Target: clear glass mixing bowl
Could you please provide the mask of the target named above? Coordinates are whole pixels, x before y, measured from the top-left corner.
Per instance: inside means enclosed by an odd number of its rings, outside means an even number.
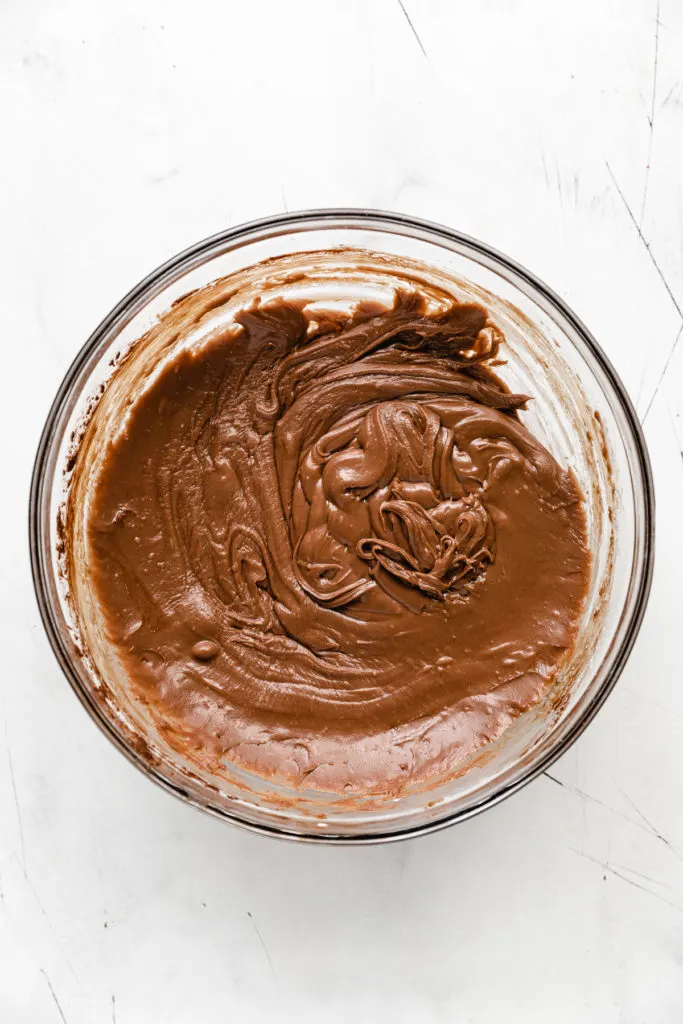
[[[190,804],[251,830],[295,839],[345,843],[379,842],[424,833],[464,819],[504,799],[550,766],[584,730],[615,684],[637,635],[649,592],[653,558],[653,487],[647,452],[634,410],[617,375],[594,339],[563,301],[529,272],[483,244],[444,227],[393,214],[367,210],[322,210],[275,217],[229,229],[175,256],[132,290],[96,329],[73,362],[52,405],[36,456],[30,502],[30,543],[34,581],[43,622],[58,661],[88,713],[121,751],[149,777]],[[180,296],[217,279],[281,256],[350,248],[378,253],[403,260],[418,261],[451,283],[458,296],[482,301],[507,338],[500,374],[513,391],[534,395],[522,419],[562,465],[572,468],[585,495],[593,574],[575,654],[548,696],[462,766],[457,774],[395,797],[349,803],[327,794],[283,787],[235,768],[219,778],[203,774],[174,752],[126,692],[125,681],[106,671],[84,641],[77,596],[64,570],[62,513],[71,478],[75,444],[121,358]],[[81,581],[87,592],[87,565]]]

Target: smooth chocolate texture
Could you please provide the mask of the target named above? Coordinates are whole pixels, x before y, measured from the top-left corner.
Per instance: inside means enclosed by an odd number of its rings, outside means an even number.
[[[199,347],[178,352],[134,403],[100,465],[88,519],[93,589],[134,695],[147,705],[169,743],[195,762],[217,771],[231,763],[286,783],[340,793],[395,793],[448,772],[546,694],[574,646],[589,574],[584,513],[576,483],[519,421],[527,396],[510,394],[489,364],[500,356],[502,337],[482,306],[450,299],[434,312],[417,286],[399,286],[392,307],[362,301],[346,311],[285,299],[251,305]]]

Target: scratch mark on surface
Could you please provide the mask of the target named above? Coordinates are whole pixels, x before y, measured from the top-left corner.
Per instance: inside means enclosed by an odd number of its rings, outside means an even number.
[[[289,213],[289,208],[287,202],[285,193],[284,188],[280,182],[280,191],[282,202],[283,207],[285,212]]]
[[[544,771],[542,774],[559,786],[563,788],[570,788],[566,784],[562,782],[554,776],[549,773],[548,771]]]
[[[547,165],[545,155],[545,153],[542,149],[541,153],[546,189],[550,190],[550,185]]]
[[[271,972],[277,989],[279,987],[278,979],[274,967],[273,962],[264,940],[251,912],[247,911],[247,915],[251,921],[256,935],[265,955]]]
[[[25,842],[21,809],[16,783],[14,770],[7,729],[7,725],[5,725],[5,731],[6,745],[10,777],[13,793],[18,825],[20,842],[21,858],[21,864],[24,875],[26,875],[26,863]]]
[[[625,865],[609,861],[613,868],[617,868],[628,873],[660,886],[673,892],[678,892],[673,887],[651,876],[645,874]]]
[[[634,84],[637,92],[646,118],[649,125],[650,120],[647,103],[638,82],[638,78],[635,72],[632,62],[627,56],[627,60],[631,74],[634,80]]]
[[[632,688],[625,684],[621,686],[622,691],[626,692],[640,700],[645,702],[649,705],[659,708],[669,716],[672,716],[683,720],[683,714],[679,711],[655,699],[648,695],[647,696]]]
[[[398,3],[413,34],[425,59],[428,60],[427,54],[419,35],[416,30],[414,25],[404,5],[403,0],[398,0]]]
[[[641,422],[644,425],[659,390],[675,353],[683,333],[683,322],[677,333],[670,351],[656,386],[644,414]]]
[[[375,63],[372,39],[373,39],[373,29],[370,23],[368,7],[370,0],[364,0],[363,9],[363,15],[365,27],[365,37],[367,53],[367,63],[371,98],[373,107],[376,101],[376,88],[374,68]]]
[[[601,800],[578,788],[563,782],[553,775],[551,775],[546,771],[541,774],[559,786],[583,800],[596,805],[627,822],[634,827],[644,832],[654,838],[661,838],[656,831],[641,816],[641,821],[638,821]]]
[[[575,172],[573,177],[574,189],[574,204],[576,208],[578,208],[579,202],[579,181],[578,174],[579,173]]]
[[[585,849],[588,832],[588,801],[582,800],[581,803],[582,836],[581,849]],[[609,842],[609,832],[608,834],[608,844]]]
[[[54,989],[48,976],[44,969],[40,968],[41,972],[44,976],[51,994],[60,1016],[64,1024],[68,1024],[67,1020],[58,999]]]
[[[604,871],[608,872],[626,883],[677,910],[683,913],[683,907],[647,887],[642,885],[618,871],[609,863],[589,855],[568,845],[567,849],[579,856],[597,865]]]
[[[556,154],[555,159],[555,167],[556,181],[560,203],[562,210],[564,207],[563,198],[562,187],[559,164]]]
[[[591,210],[596,208],[605,201],[606,197],[610,193],[611,189],[609,185],[599,194],[594,196],[591,200],[590,206]]]
[[[150,184],[155,185],[161,184],[176,177],[179,173],[179,170],[176,166],[166,171],[150,177]]]
[[[680,80],[677,80],[672,86],[665,98],[662,102],[659,107],[660,112],[670,101],[675,91],[680,84]]]
[[[679,860],[683,860],[683,855],[671,843],[653,824],[643,813],[639,808],[623,789],[620,785],[618,787],[623,796],[645,824],[654,836],[655,836],[670,849]]]
[[[611,169],[610,165],[606,161],[606,166],[609,174],[641,241],[645,248],[655,269],[679,315],[683,320],[683,310],[678,302],[651,249],[650,245],[646,239]]]
[[[654,132],[655,120],[655,105],[657,85],[659,40],[660,16],[660,0],[657,0],[655,31],[653,77],[652,92],[649,118],[649,130],[648,153],[645,174],[643,194],[641,206],[640,219],[639,223],[642,227],[644,217],[647,199]]]
[[[635,405],[636,405],[636,410],[640,405],[641,400],[647,366],[647,361],[644,361],[639,383]]]
[[[111,1000],[112,1002],[112,1024],[116,1024],[116,1005],[115,994],[112,994]]]
[[[409,848],[409,844],[402,844],[404,849],[397,851],[398,870],[397,881],[398,883],[402,880],[408,865],[411,853],[411,848]]]
[[[57,947],[62,955],[67,966],[78,986],[82,988],[81,982],[71,962],[63,948],[62,941],[52,924],[45,908],[34,886],[26,872],[23,872],[24,879],[45,921],[48,928],[55,940]],[[18,861],[15,854],[14,859]]]

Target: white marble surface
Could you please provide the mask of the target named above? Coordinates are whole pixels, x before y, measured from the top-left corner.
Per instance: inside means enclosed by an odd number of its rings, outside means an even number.
[[[679,1024],[683,1017],[683,567],[683,343],[683,6],[679,0],[478,0],[313,0],[306,2],[3,0],[0,33],[0,281],[4,386],[0,407],[3,469],[0,724],[0,1021],[4,1024],[215,1024],[234,1021],[441,1021],[459,1024]],[[485,240],[527,265],[563,295],[592,329],[621,373],[645,426],[656,478],[658,547],[654,588],[642,632],[619,685],[596,721],[547,777],[478,819],[431,837],[377,849],[331,849],[289,845],[241,833],[179,804],[140,776],[96,731],[62,678],[40,626],[29,577],[25,509],[32,457],[50,400],[69,362],[95,324],[132,284],[175,251],[226,226],[277,211],[329,205],[377,206],[439,220]]]

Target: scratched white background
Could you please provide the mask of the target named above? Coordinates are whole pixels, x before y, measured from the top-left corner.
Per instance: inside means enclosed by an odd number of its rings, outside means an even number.
[[[0,322],[2,326],[0,644],[0,1021],[4,1024],[212,1024],[235,1021],[441,1021],[459,1024],[679,1024],[683,1018],[683,343],[683,4],[678,0],[478,0],[295,1],[2,0],[0,11]],[[66,366],[96,323],[134,282],[179,249],[228,225],[282,210],[331,205],[376,206],[438,220],[481,238],[527,265],[566,298],[593,331],[622,375],[644,424],[656,477],[658,549],[653,593],[639,641],[617,688],[596,721],[552,772],[503,805],[453,830],[393,847],[343,849],[299,847],[243,834],[180,805],[136,773],[91,724],[62,678],[40,627],[29,578],[25,520],[31,461],[45,414]]]

